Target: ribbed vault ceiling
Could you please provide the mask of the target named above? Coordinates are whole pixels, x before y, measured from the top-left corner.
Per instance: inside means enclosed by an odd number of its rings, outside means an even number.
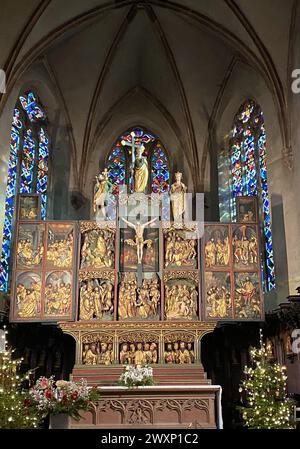
[[[288,138],[284,122],[287,89],[289,81],[287,67],[293,29],[293,19],[297,2],[292,0],[189,0],[118,1],[84,0],[39,0],[14,1],[2,0],[0,19],[0,67],[7,69],[8,81],[8,93],[18,79],[37,61],[41,61],[50,73],[62,95],[76,144],[78,171],[87,167],[89,153],[97,141],[105,124],[116,116],[119,106],[124,108],[124,101],[129,101],[133,117],[147,117],[148,99],[157,111],[157,132],[162,122],[166,121],[174,133],[193,168],[194,182],[196,186],[203,166],[201,151],[206,139],[203,129],[213,113],[215,103],[224,79],[235,59],[247,64],[259,72],[272,93],[276,105],[283,117],[283,138]],[[2,106],[6,100],[3,95]]]

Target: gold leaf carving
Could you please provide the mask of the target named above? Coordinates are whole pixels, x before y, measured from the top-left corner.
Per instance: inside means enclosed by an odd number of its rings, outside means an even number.
[[[79,274],[78,278],[79,282],[85,281],[93,279],[109,280],[110,282],[114,283],[115,279],[115,274],[114,270],[107,270],[103,271],[99,270],[100,271],[80,271]]]
[[[175,271],[165,271],[164,276],[164,282],[168,282],[169,280],[176,279],[185,279],[193,281],[196,283],[200,282],[199,281],[199,271],[197,270],[191,271],[186,270],[186,271],[181,270]]]
[[[93,221],[80,221],[80,232],[82,233],[93,230],[99,230],[97,229],[104,230],[102,229],[108,230],[114,233],[116,232],[116,222],[114,221],[108,221],[110,222],[103,221],[99,222]]]

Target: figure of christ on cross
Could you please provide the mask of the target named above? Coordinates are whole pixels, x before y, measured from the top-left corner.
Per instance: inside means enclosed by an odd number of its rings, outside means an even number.
[[[150,239],[144,240],[144,232],[145,228],[153,223],[157,220],[157,217],[143,224],[138,220],[137,220],[136,224],[132,223],[125,219],[126,218],[121,217],[124,222],[130,227],[135,230],[135,240],[131,239],[126,239],[125,241],[128,245],[136,247],[137,253],[138,264],[142,263],[144,245],[151,246],[153,242]]]
[[[130,192],[144,192],[147,187],[148,183],[149,173],[147,157],[143,156],[143,154],[145,147],[141,145],[136,142],[135,135],[134,131],[131,133],[132,141],[130,142],[123,140],[121,142],[122,145],[130,148],[132,157],[131,165],[130,188]]]

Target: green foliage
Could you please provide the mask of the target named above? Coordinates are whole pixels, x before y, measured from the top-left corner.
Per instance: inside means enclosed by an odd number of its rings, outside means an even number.
[[[24,387],[29,380],[30,372],[23,376],[18,373],[23,359],[12,360],[12,351],[6,350],[0,353],[0,429],[15,429],[38,428],[41,422],[41,417],[38,411],[27,406],[30,402],[28,391]]]
[[[286,381],[287,377],[285,373],[286,369],[283,365],[273,364],[268,360],[266,347],[261,343],[260,348],[253,348],[250,352],[251,359],[253,363],[253,367],[245,367],[244,373],[246,374],[246,378],[241,384],[239,391],[245,393],[247,403],[247,407],[240,407],[245,425],[250,429],[294,429],[295,425],[292,419],[294,403],[291,399],[287,398],[286,391]]]

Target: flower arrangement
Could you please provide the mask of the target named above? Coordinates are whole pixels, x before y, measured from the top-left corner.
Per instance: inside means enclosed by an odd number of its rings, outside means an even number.
[[[61,380],[55,381],[53,376],[49,377],[51,378],[41,377],[37,380],[35,385],[30,389],[29,393],[30,397],[24,405],[28,407],[36,407],[45,418],[49,414],[54,414],[54,415],[62,413],[67,414],[78,421],[81,417],[79,413],[80,410],[88,410],[93,402],[99,400],[99,393],[95,387],[91,388],[88,388],[87,383],[83,378],[80,382],[76,382]]]
[[[118,385],[123,386],[129,387],[140,386],[145,386],[154,385],[153,373],[153,369],[147,365],[128,365],[124,366],[123,371],[118,381]]]

